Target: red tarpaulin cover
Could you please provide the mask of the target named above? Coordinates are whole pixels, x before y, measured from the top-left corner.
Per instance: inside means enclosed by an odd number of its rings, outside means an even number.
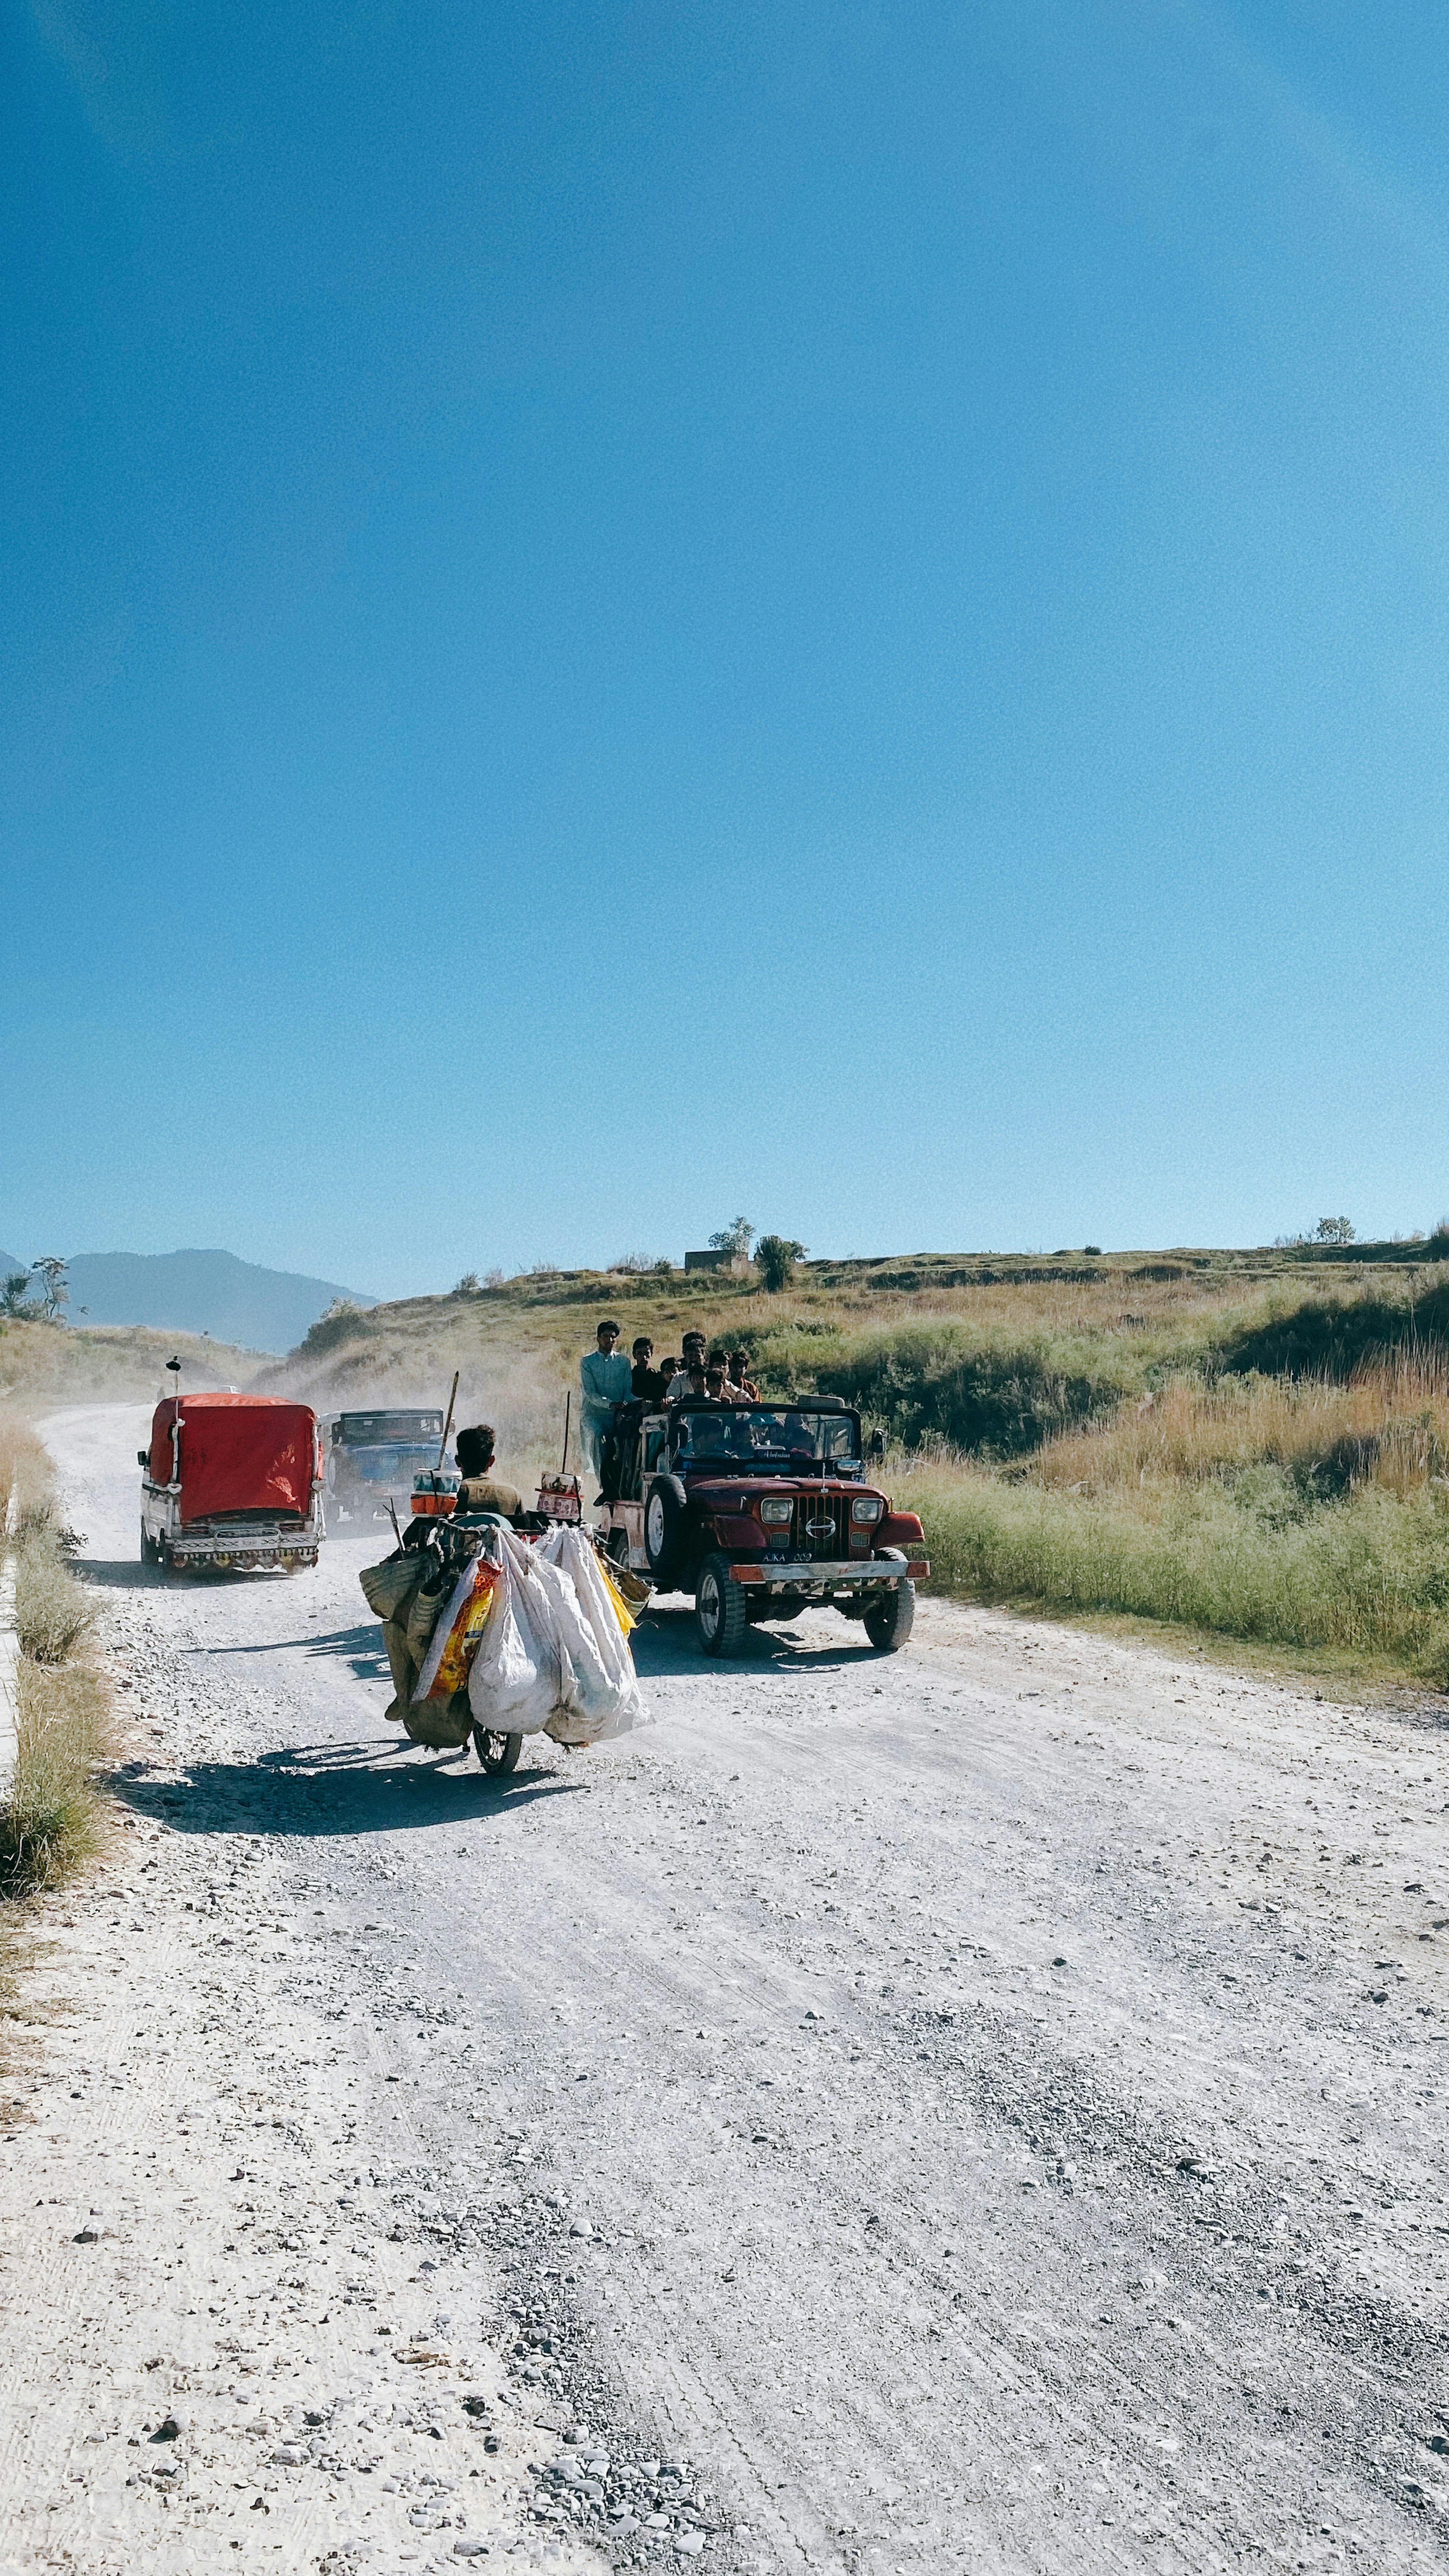
[[[181,1515],[183,1525],[219,1513],[258,1511],[305,1516],[309,1509],[316,1454],[316,1416],[310,1407],[275,1398],[225,1393],[198,1393],[162,1400],[154,1412],[150,1454],[151,1481],[164,1484],[172,1481],[172,1425],[179,1409],[181,1420]]]

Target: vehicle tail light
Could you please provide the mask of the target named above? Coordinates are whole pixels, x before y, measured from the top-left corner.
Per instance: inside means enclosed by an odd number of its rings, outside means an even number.
[[[854,1499],[851,1508],[851,1517],[854,1524],[871,1525],[880,1519],[885,1505],[879,1497],[866,1496]]]
[[[763,1498],[758,1505],[758,1516],[763,1523],[772,1526],[787,1526],[793,1515],[793,1504],[788,1498]]]

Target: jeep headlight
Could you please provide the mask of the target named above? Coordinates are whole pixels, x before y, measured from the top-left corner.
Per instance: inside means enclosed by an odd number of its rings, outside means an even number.
[[[763,1523],[774,1526],[787,1526],[792,1517],[793,1504],[788,1498],[767,1498],[761,1500],[758,1506],[758,1514]]]
[[[881,1518],[884,1508],[883,1501],[878,1497],[866,1496],[853,1499],[851,1510],[852,1522],[861,1525],[872,1525]]]

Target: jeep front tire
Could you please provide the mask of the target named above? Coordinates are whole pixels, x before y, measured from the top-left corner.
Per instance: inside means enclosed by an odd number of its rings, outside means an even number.
[[[915,1602],[915,1586],[908,1580],[902,1580],[864,1609],[863,1622],[871,1644],[879,1651],[898,1652],[908,1641],[913,1625]]]
[[[701,1568],[696,1589],[696,1630],[704,1654],[717,1658],[738,1654],[748,1630],[746,1589],[731,1577],[726,1558],[712,1554]]]

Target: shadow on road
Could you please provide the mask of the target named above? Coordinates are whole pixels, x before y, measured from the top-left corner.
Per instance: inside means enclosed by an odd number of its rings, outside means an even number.
[[[870,1646],[857,1622],[847,1623],[836,1614],[822,1614],[818,1625],[795,1623],[783,1629],[751,1627],[738,1656],[719,1660],[706,1657],[699,1646],[692,1609],[651,1609],[630,1639],[640,1680],[690,1673],[720,1677],[766,1671],[808,1672],[868,1662],[890,1661]]]
[[[343,1836],[457,1825],[468,1820],[495,1823],[539,1799],[588,1793],[588,1785],[526,1755],[517,1771],[501,1780],[484,1777],[469,1756],[420,1757],[416,1748],[402,1744],[393,1760],[379,1759],[375,1746],[359,1744],[292,1747],[262,1756],[254,1763],[207,1761],[193,1763],[183,1781],[159,1776],[143,1761],[121,1766],[110,1778],[115,1796],[135,1811],[187,1834],[262,1833],[301,1837]]]
[[[280,1569],[193,1567],[184,1573],[145,1564],[138,1559],[106,1560],[79,1557],[73,1560],[73,1570],[82,1578],[102,1588],[171,1590],[181,1595],[190,1590],[220,1590],[233,1587],[250,1589],[278,1585],[294,1578]]]
[[[348,1628],[274,1640],[254,1641],[225,1646],[208,1644],[182,1650],[200,1659],[259,1656],[284,1652],[300,1652],[308,1657],[345,1661],[359,1678],[370,1680],[390,1678],[378,1622],[374,1619]]]
[[[162,1588],[168,1579],[163,1569],[143,1564],[138,1560],[102,1560],[78,1557],[72,1561],[72,1569],[79,1577],[102,1588],[145,1589]]]

